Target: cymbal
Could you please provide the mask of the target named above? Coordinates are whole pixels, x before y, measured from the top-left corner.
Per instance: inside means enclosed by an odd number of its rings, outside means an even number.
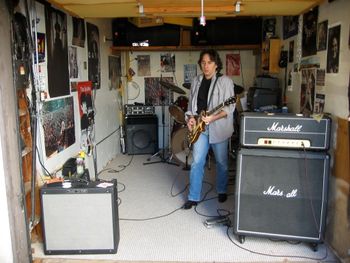
[[[160,80],[159,82],[161,86],[165,87],[167,89],[180,94],[185,94],[187,93],[180,88],[170,83]]]
[[[183,83],[183,85],[182,86],[187,89],[190,89],[191,87],[191,83]]]

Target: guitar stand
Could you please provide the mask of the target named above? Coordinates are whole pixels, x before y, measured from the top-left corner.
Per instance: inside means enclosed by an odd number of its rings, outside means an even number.
[[[165,156],[165,149],[164,145],[165,137],[165,107],[164,103],[165,97],[163,96],[161,96],[162,106],[162,117],[163,141],[163,149],[154,154],[146,160],[149,161],[154,157],[157,156],[159,156],[160,160],[158,161],[150,162],[146,162],[142,164],[144,165],[160,163],[165,163],[173,165],[179,166],[179,164],[171,161],[173,156],[172,153],[170,156],[166,157]]]

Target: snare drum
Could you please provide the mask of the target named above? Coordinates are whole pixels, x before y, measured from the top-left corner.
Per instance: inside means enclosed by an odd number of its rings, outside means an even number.
[[[184,164],[186,164],[186,157],[187,159],[187,164],[191,164],[192,162],[192,153],[189,148],[188,145],[187,135],[188,131],[187,127],[183,127],[173,132],[171,143],[172,149],[171,149],[175,159],[180,162]]]
[[[184,124],[185,124],[185,113],[187,110],[188,103],[188,99],[184,96],[179,96],[175,102],[171,105],[169,107],[169,111],[171,115],[177,123]]]

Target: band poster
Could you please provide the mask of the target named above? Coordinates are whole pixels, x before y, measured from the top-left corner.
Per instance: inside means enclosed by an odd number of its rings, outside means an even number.
[[[87,27],[87,36],[88,58],[88,77],[89,79],[92,83],[92,88],[95,89],[99,89],[100,87],[101,76],[100,67],[100,47],[99,32],[98,27],[90,23],[86,23]]]
[[[46,28],[47,42],[48,66],[47,64],[48,72],[48,85],[49,95],[51,98],[70,94],[68,63],[67,19],[66,14],[62,12],[51,7],[46,7],[45,11],[46,13]]]
[[[83,82],[78,82],[77,85],[78,99],[79,105],[79,109],[81,124],[81,131],[86,130],[93,125],[94,121],[94,114],[92,98],[92,85],[91,81],[85,81]]]

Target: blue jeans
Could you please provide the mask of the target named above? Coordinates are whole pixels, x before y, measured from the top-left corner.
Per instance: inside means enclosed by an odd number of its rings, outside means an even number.
[[[202,185],[204,174],[204,169],[206,161],[207,154],[210,146],[214,152],[216,163],[216,189],[218,194],[222,193],[226,193],[227,189],[228,175],[228,139],[222,142],[213,144],[209,144],[209,137],[207,129],[205,132],[201,133],[198,139],[193,146],[193,161],[191,165],[190,178],[190,187],[189,189],[188,200],[195,201],[201,201],[201,195]]]

